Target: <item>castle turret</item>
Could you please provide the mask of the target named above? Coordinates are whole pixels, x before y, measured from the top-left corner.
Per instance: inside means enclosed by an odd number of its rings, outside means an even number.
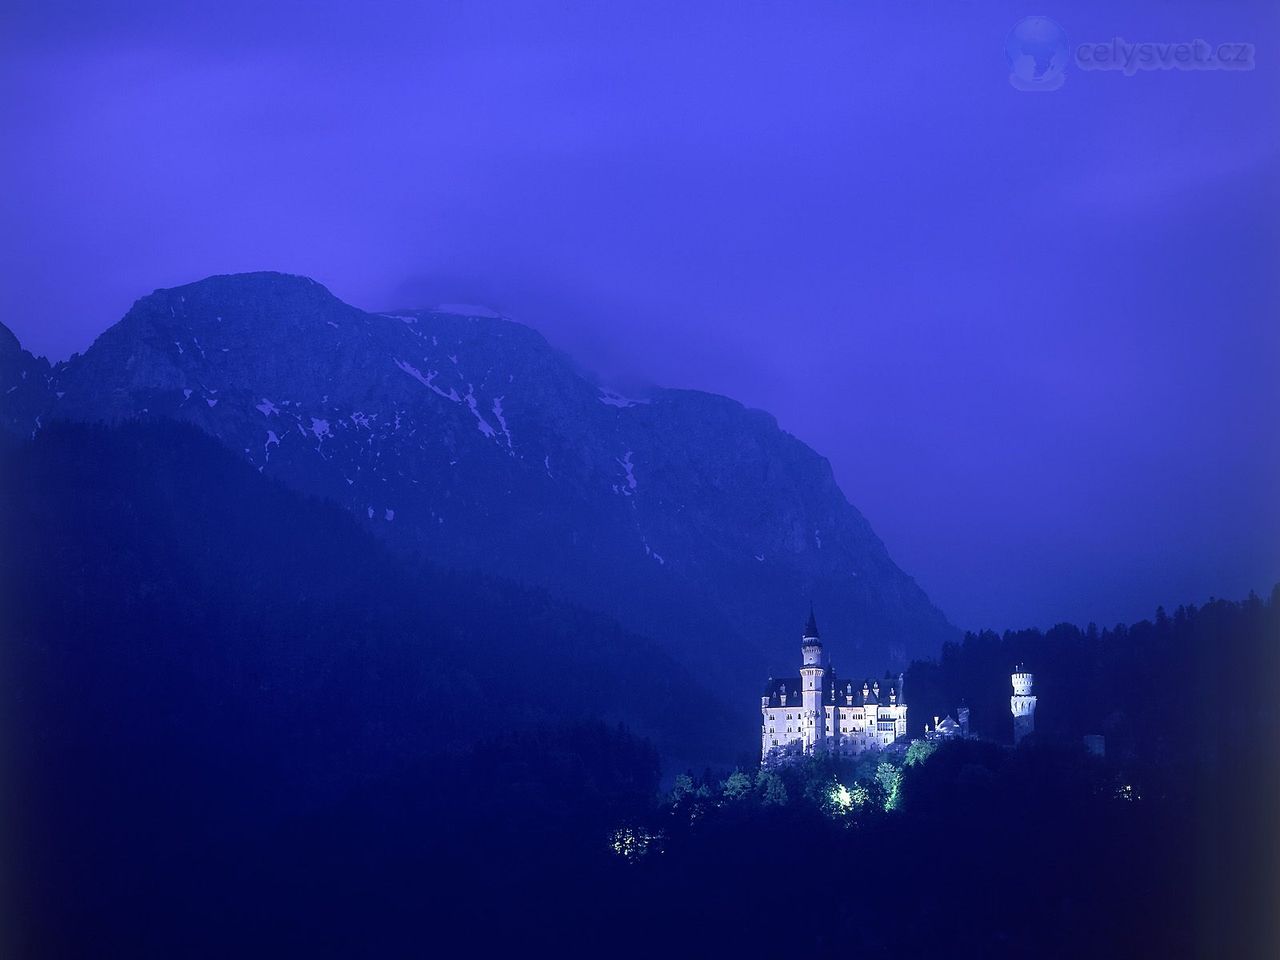
[[[812,605],[810,613],[802,638],[802,653],[804,666],[821,665],[823,649]]]
[[[1013,695],[1010,700],[1014,726],[1013,736],[1016,747],[1026,736],[1034,731],[1034,716],[1037,699],[1033,692],[1033,676],[1019,664],[1012,676]]]
[[[802,639],[801,691],[802,695],[802,739],[806,749],[811,749],[825,738],[824,684],[826,671],[821,640],[812,606]]]

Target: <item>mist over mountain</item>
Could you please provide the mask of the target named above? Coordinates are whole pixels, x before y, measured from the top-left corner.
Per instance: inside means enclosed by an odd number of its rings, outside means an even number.
[[[83,354],[40,373],[40,361],[4,347],[3,370],[28,370],[25,389],[0,405],[5,425],[25,436],[54,419],[172,418],[196,424],[262,472],[302,492],[331,499],[402,554],[541,587],[654,638],[707,682],[751,685],[790,666],[799,617],[812,599],[848,667],[876,671],[934,651],[956,633],[841,492],[825,459],[778,427],[773,417],[717,395],[658,388],[641,397],[622,397],[591,382],[532,329],[499,317],[417,310],[370,313],[345,304],[312,280],[278,273],[215,277],[145,296]]]

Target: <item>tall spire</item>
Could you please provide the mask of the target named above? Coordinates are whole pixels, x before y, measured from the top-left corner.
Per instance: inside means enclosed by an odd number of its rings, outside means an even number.
[[[811,602],[809,615],[804,634],[804,638],[809,638],[820,639],[820,634],[817,627],[815,613]]]

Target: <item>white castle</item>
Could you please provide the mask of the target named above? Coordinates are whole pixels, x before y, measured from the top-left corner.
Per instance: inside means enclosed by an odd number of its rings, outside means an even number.
[[[787,755],[810,754],[824,750],[850,755],[887,746],[907,734],[907,708],[903,695],[903,674],[892,680],[841,681],[826,660],[812,609],[802,639],[802,661],[799,678],[769,679],[761,699],[762,721],[761,731],[762,763]]]
[[[1033,693],[1033,675],[1019,664],[1011,676],[1013,691],[1010,701],[1011,710],[1013,717],[1013,740],[1015,747],[1028,735],[1034,732],[1034,720],[1037,698]]]

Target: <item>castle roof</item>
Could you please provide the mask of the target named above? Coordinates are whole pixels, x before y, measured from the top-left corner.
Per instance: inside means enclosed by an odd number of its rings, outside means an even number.
[[[863,681],[837,679],[833,671],[828,671],[828,683],[824,685],[824,704],[847,705],[847,697],[852,696],[854,705],[888,705],[891,701],[890,692],[896,692],[897,681],[868,678]],[[781,695],[785,690],[788,706],[799,705],[802,701],[802,685],[799,677],[778,679],[769,679],[761,696],[770,698],[767,706],[782,707]]]
[[[769,706],[781,706],[781,696],[785,693],[788,700],[788,705],[801,703],[802,691],[800,678],[770,679],[761,695],[770,699]]]
[[[811,603],[810,613],[804,630],[803,639],[816,639],[820,640],[820,634],[816,622],[815,614]]]

